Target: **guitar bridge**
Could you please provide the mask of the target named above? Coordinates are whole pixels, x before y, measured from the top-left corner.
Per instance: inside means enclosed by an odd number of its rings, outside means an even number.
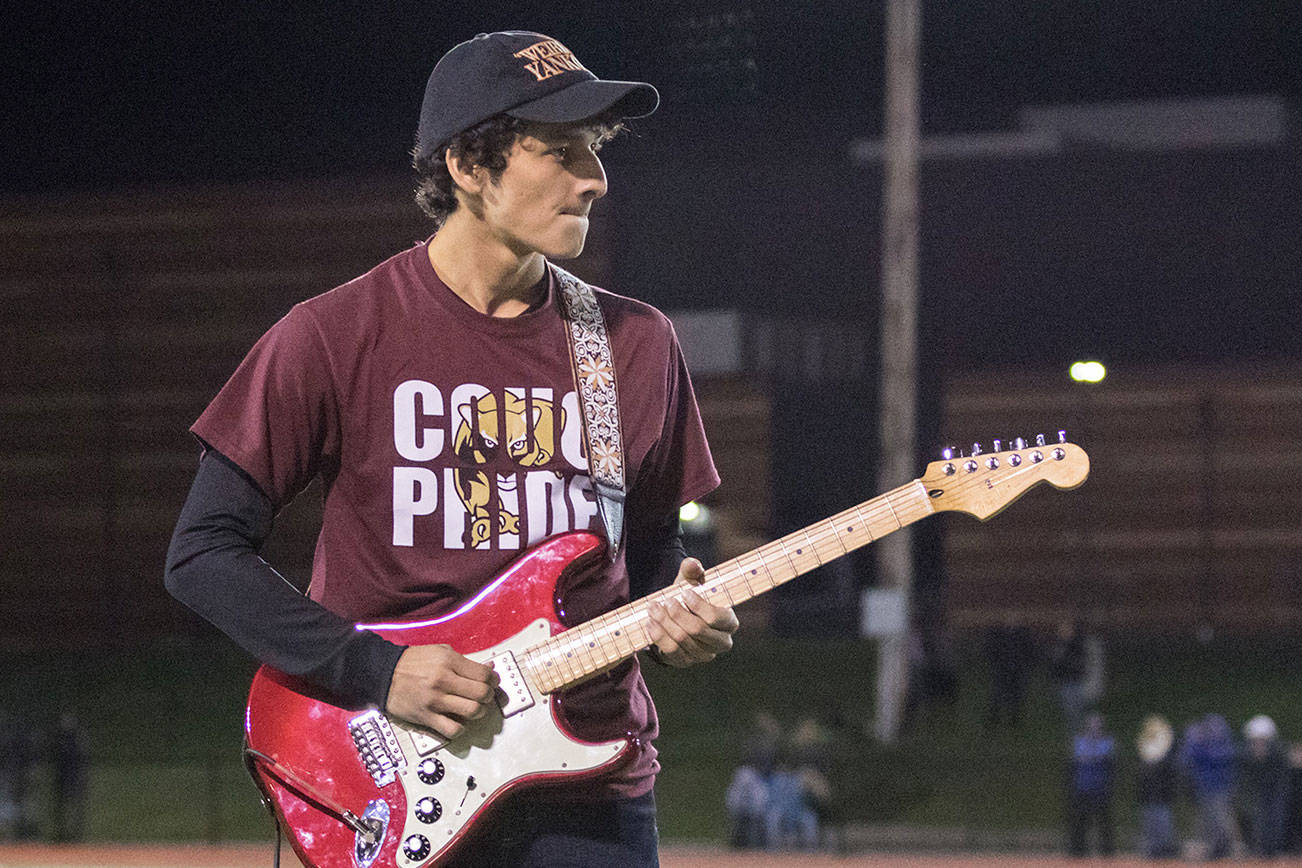
[[[379,710],[373,709],[349,720],[348,727],[360,760],[378,788],[394,782],[398,772],[406,767],[407,761],[399,745],[389,720]]]

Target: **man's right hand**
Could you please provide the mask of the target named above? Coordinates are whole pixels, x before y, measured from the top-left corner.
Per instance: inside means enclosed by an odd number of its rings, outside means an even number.
[[[464,730],[464,722],[483,717],[494,702],[499,677],[490,666],[473,661],[459,654],[446,645],[419,645],[408,647],[399,658],[393,673],[386,703],[386,711],[395,716],[431,729],[447,738],[454,738]]]

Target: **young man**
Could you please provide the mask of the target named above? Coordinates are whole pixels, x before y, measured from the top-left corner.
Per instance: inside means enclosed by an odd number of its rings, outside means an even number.
[[[429,241],[395,256],[356,280],[298,305],[264,336],[193,427],[204,453],[169,552],[166,579],[169,590],[265,662],[327,688],[343,701],[366,704],[452,737],[493,703],[496,673],[444,646],[398,646],[354,624],[443,615],[466,604],[524,549],[554,533],[583,528],[604,535],[582,442],[582,419],[550,259],[573,258],[583,250],[590,208],[608,187],[597,150],[622,119],[650,114],[659,97],[647,83],[599,81],[561,43],[535,32],[502,32],[478,36],[453,48],[436,66],[427,85],[415,152],[420,202],[438,227]],[[676,519],[678,506],[711,490],[718,482],[673,328],[657,310],[633,300],[598,290],[614,360],[627,487],[624,545],[600,575],[567,591],[566,619],[580,623],[668,582],[700,583],[701,563],[684,557]],[[472,864],[654,865],[657,861],[653,795],[657,719],[634,658],[568,692],[563,706],[576,735],[594,741],[633,736],[634,761],[595,783],[508,800],[488,827],[459,851]],[[256,555],[276,512],[319,474],[324,483],[325,508],[308,597],[301,596]],[[736,616],[685,588],[680,602],[653,607],[655,655],[674,667],[703,662],[730,648]]]

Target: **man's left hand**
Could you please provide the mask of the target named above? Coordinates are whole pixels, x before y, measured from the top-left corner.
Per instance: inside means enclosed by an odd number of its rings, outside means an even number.
[[[651,616],[650,636],[663,661],[669,665],[681,668],[712,660],[732,648],[732,635],[738,628],[739,622],[732,608],[717,606],[709,602],[693,588],[704,580],[704,569],[700,561],[694,558],[687,558],[682,563],[673,587],[674,593],[664,602],[655,602],[648,608]]]

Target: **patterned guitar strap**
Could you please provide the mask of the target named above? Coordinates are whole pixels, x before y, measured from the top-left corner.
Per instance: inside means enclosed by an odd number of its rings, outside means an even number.
[[[597,497],[597,503],[608,541],[608,554],[612,561],[617,557],[622,538],[626,494],[623,451],[614,362],[604,318],[592,287],[563,269],[549,263],[556,277],[562,314],[567,324],[567,334],[572,373],[580,405],[584,443],[587,454],[590,475]]]

